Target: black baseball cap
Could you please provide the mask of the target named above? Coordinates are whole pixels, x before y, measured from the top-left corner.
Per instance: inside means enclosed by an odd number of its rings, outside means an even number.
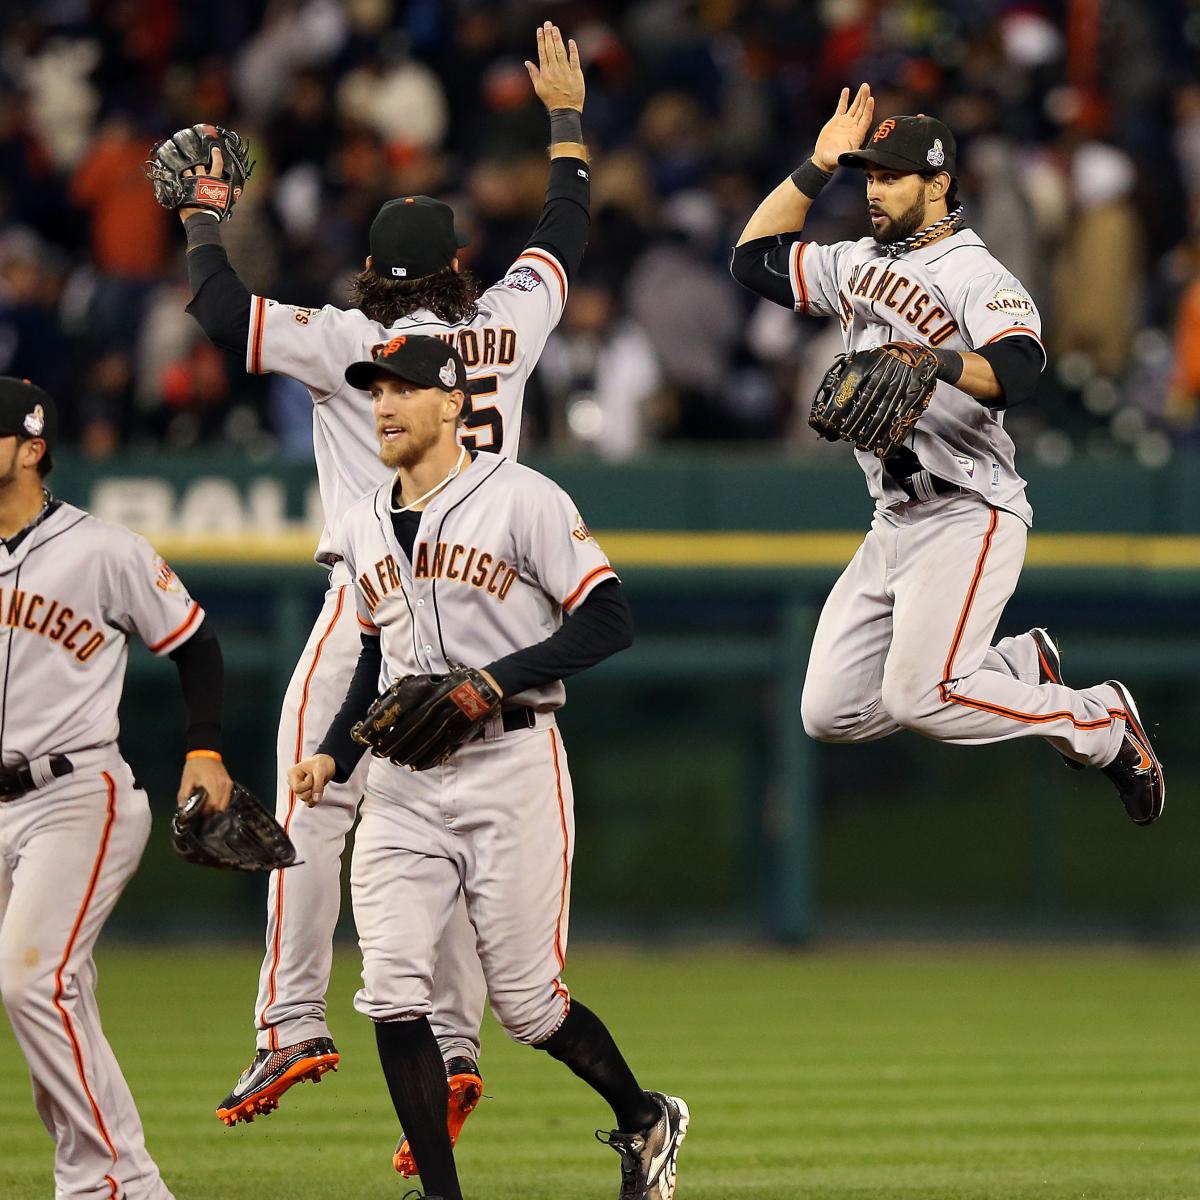
[[[449,266],[460,248],[470,242],[455,230],[453,210],[447,204],[427,196],[417,195],[396,198],[383,204],[371,225],[369,243],[373,273],[390,279],[407,280],[432,274]]]
[[[56,405],[49,394],[27,380],[14,377],[0,377],[0,436],[15,436],[23,439],[40,438],[45,441],[47,461],[56,442],[58,433],[58,417]]]
[[[345,371],[345,379],[354,388],[366,391],[382,372],[422,387],[438,387],[448,392],[467,389],[466,370],[458,351],[439,338],[425,335],[406,335],[393,338],[372,348],[372,360],[353,363]]]
[[[862,149],[841,154],[838,161],[841,166],[860,168],[873,165],[907,173],[916,172],[924,173],[945,171],[953,177],[956,173],[956,142],[948,126],[938,119],[921,114],[916,116],[898,116],[887,118],[876,127],[870,139]]]

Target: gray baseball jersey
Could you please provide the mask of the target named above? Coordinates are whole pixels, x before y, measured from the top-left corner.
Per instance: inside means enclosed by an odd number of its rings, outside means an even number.
[[[599,583],[617,575],[568,495],[550,479],[506,459],[483,451],[423,510],[411,561],[395,538],[389,511],[391,480],[355,505],[345,517],[339,550],[353,575],[360,625],[381,634],[384,663],[381,686],[410,673],[444,673],[456,662],[478,666],[548,638]],[[547,712],[562,706],[565,687],[558,680],[509,699]]]
[[[182,645],[200,625],[204,613],[170,568],[145,539],[124,528],[109,524],[63,502],[10,552],[0,546],[0,672],[4,682],[0,702],[0,756],[9,767],[52,754],[66,754],[115,742],[118,732],[118,712],[130,637],[138,634],[154,654],[166,654]]]
[[[975,232],[965,228],[920,249],[889,258],[873,238],[824,245],[799,241],[791,245],[789,273],[796,311],[839,318],[847,350],[871,349],[893,339],[966,352],[1014,335],[1032,336],[1040,345],[1041,320],[1025,287],[993,257]],[[929,472],[981,495],[990,505],[1009,511],[1030,525],[1033,514],[1025,495],[1025,483],[1015,469],[1013,442],[1004,429],[1004,411],[992,410],[950,384],[939,382],[928,410],[915,427],[908,444]],[[908,499],[872,453],[855,451],[873,496],[886,506]]]
[[[386,327],[357,311],[327,306],[315,309],[285,305],[261,296],[253,296],[246,362],[250,373],[279,372],[304,383],[314,400],[314,448],[325,521],[317,557],[324,560],[329,554],[338,520],[355,501],[391,476],[380,462],[368,395],[346,384],[343,373],[349,363],[370,359],[372,347],[402,333],[438,336],[458,348],[472,382],[462,441],[468,448],[517,455],[525,383],[562,311],[567,296],[567,272],[551,253],[541,248],[524,250],[503,277],[479,297],[477,314],[469,321],[449,326],[427,311],[418,311]]]

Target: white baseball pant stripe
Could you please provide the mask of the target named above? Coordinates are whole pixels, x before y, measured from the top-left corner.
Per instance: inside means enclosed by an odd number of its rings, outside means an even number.
[[[980,744],[1028,736],[1041,736],[1068,756],[1088,765],[1105,765],[1117,755],[1124,734],[1125,710],[1116,689],[1104,684],[1081,689],[1038,683],[1037,646],[1027,634],[991,645],[1000,616],[1017,583],[1025,555],[1027,528],[1019,518],[964,495],[876,510],[871,530],[827,598],[813,641],[802,700],[804,729],[818,741],[849,742],[878,739],[904,727],[939,741]]]
[[[112,747],[71,755],[76,772],[0,807],[0,994],[29,1067],[36,1109],[55,1142],[55,1197],[68,1200],[172,1200],[147,1149],[135,1103],[101,1027],[95,995],[96,974],[93,951],[98,935],[138,864],[149,835],[151,820],[146,794],[135,786],[130,770]]]
[[[561,978],[567,947],[574,831],[573,796],[564,748],[551,718],[541,716],[540,727],[466,743],[442,766],[414,773],[379,759],[372,762],[352,863],[352,896],[363,956],[363,987],[354,1000],[358,1010],[377,1022],[418,1018],[435,1008],[434,965],[439,945],[458,894],[464,893],[495,1016],[514,1040],[535,1045],[551,1035],[565,1018],[570,998]]]
[[[341,858],[363,794],[369,758],[366,754],[347,783],[326,786],[321,804],[309,810],[287,787],[287,771],[295,762],[314,753],[345,697],[362,647],[351,579],[343,564],[335,566],[323,604],[285,694],[278,736],[276,814],[297,847],[298,865],[272,873],[269,884],[265,958],[261,967],[255,1013],[258,1049],[274,1049],[316,1037],[329,1037],[325,1004],[333,958],[333,939],[341,904]],[[480,1057],[479,1030],[486,1001],[486,989],[464,903],[458,900],[440,949],[432,1024],[444,1057]]]

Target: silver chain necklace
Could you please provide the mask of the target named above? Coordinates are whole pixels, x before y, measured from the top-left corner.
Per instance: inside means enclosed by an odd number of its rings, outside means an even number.
[[[965,215],[964,206],[960,204],[944,217],[907,238],[897,242],[883,245],[880,249],[884,255],[895,258],[909,251],[919,249],[945,234],[955,232],[964,225]]]

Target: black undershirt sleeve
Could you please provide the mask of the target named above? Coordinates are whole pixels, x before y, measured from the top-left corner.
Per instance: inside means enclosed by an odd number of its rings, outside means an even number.
[[[555,633],[543,641],[498,659],[484,668],[499,684],[506,697],[579,673],[632,644],[633,636],[632,616],[618,581],[610,579],[598,584]]]
[[[379,635],[363,632],[361,636],[361,651],[345,698],[316,752],[329,755],[337,765],[333,782],[346,783],[366,748],[355,742],[350,733],[352,728],[363,716],[379,694],[378,684],[382,661],[381,639]]]
[[[541,247],[551,252],[564,267],[569,279],[576,274],[582,261],[588,238],[590,225],[590,171],[584,159],[572,157],[559,157],[551,160],[548,186],[543,210],[525,248]]]
[[[218,639],[205,618],[193,635],[181,646],[168,654],[177,667],[188,717],[186,751],[205,749],[221,752],[224,674],[223,657]]]
[[[790,246],[804,237],[800,232],[766,236],[748,241],[734,248],[729,269],[735,280],[750,290],[784,307],[795,309],[795,299],[789,275]]]
[[[218,244],[204,244],[189,250],[187,257],[188,274],[194,297],[186,309],[197,321],[214,345],[241,355],[245,354],[249,336],[251,294],[229,263],[225,248]]]
[[[1044,356],[1041,347],[1033,337],[1014,335],[981,347],[974,351],[989,362],[1003,391],[1002,398],[980,401],[987,407],[996,409],[1009,408],[1033,398],[1039,376],[1043,368]]]

